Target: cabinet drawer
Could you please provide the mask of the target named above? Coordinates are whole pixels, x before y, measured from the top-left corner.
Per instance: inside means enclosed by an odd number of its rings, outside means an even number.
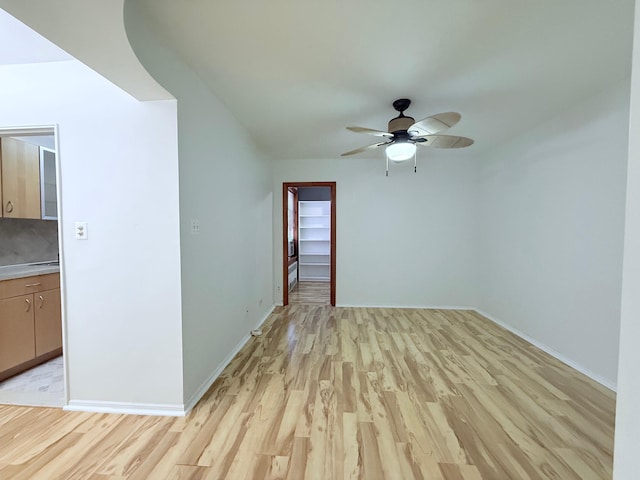
[[[39,275],[15,279],[0,281],[0,299],[13,297],[48,290],[59,288],[60,282],[59,273],[53,273],[51,274]]]

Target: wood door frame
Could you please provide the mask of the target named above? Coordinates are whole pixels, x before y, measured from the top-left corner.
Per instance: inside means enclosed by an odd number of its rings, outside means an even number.
[[[283,273],[283,306],[288,305],[288,226],[288,192],[289,188],[320,187],[329,187],[331,194],[331,208],[330,223],[331,227],[330,238],[330,305],[336,306],[336,181],[332,182],[283,182],[282,193],[282,213],[283,217],[282,240],[282,253],[283,257],[282,261]]]

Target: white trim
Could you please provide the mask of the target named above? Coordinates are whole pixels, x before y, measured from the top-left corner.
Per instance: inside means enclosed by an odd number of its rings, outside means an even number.
[[[499,320],[485,312],[476,308],[475,311],[479,314],[496,324],[516,335],[570,367],[585,375],[603,386],[615,392],[617,391],[617,386],[615,382],[612,382],[598,374],[597,374],[565,356],[557,351],[504,322]]]
[[[220,364],[201,385],[185,404],[184,410],[184,414],[187,414],[198,402],[233,359],[251,338],[251,333],[249,332],[244,336],[236,346],[225,358]],[[259,329],[262,325],[273,312],[276,307],[274,303],[267,312],[252,330]]]
[[[136,403],[116,402],[71,400],[68,405],[64,406],[62,410],[69,411],[100,413],[126,414],[135,415],[160,416],[185,416],[186,413],[183,404],[152,404]]]
[[[57,124],[53,124],[49,125],[37,125],[31,126],[9,127],[0,127],[0,136],[31,136],[50,135],[52,134],[57,135]]]
[[[203,383],[185,405],[175,404],[144,404],[117,402],[71,400],[68,405],[62,408],[66,411],[76,411],[102,413],[127,414],[161,416],[185,416],[197,403],[207,391],[227,366],[251,338],[251,333],[247,333],[221,363]],[[616,393],[616,384],[595,373],[519,330],[493,317],[480,309],[471,307],[437,306],[405,306],[357,305],[338,305],[344,308],[381,308],[414,309],[461,310],[470,310],[475,312],[552,356],[568,366],[574,369]],[[260,328],[278,305],[274,304],[256,325],[256,329]]]

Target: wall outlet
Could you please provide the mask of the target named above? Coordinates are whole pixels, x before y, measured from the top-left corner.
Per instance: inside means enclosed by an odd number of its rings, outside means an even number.
[[[88,238],[88,223],[86,222],[75,222],[75,239],[78,240],[87,240]]]
[[[192,235],[196,235],[200,234],[200,223],[199,219],[191,219],[191,228],[190,230]]]

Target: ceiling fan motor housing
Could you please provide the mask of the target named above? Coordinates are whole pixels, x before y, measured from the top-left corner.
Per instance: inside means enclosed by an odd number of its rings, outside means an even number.
[[[406,131],[409,127],[415,123],[415,119],[411,117],[402,115],[392,119],[388,124],[388,133],[394,133],[400,131]]]
[[[410,106],[412,100],[405,98],[394,100],[393,105],[394,109],[399,112],[399,116],[391,120],[388,124],[388,132],[391,133],[402,132],[402,131],[406,132],[410,126],[415,123],[415,119],[411,117],[405,116],[403,112]]]

